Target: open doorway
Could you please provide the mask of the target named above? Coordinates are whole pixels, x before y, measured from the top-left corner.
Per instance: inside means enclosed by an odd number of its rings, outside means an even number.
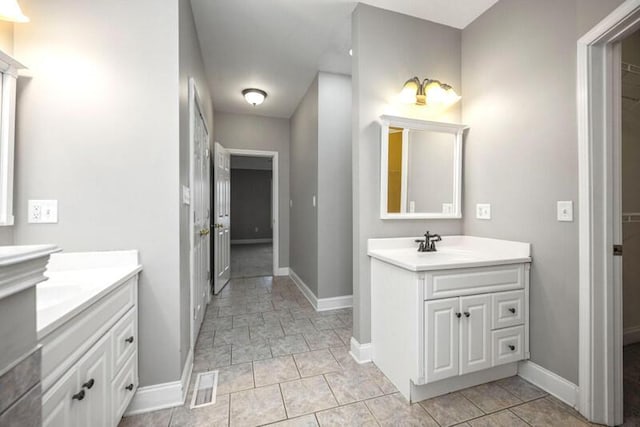
[[[622,41],[621,88],[622,186],[622,239],[624,251],[622,268],[623,294],[623,367],[624,425],[640,425],[640,311],[638,307],[640,303],[640,130],[640,31],[637,31]]]
[[[240,150],[229,150],[231,155],[231,260],[231,279],[273,275],[277,264],[277,243],[275,206],[277,206],[277,196],[274,183],[274,178],[277,174],[277,159],[274,153],[253,153]]]

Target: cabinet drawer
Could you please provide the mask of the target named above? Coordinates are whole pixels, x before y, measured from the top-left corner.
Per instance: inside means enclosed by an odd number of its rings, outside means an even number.
[[[132,307],[129,311],[113,328],[112,337],[113,369],[112,368],[113,376],[117,374],[125,363],[133,353],[137,347],[137,329],[136,327],[137,313],[136,307]]]
[[[520,325],[524,324],[524,291],[518,291],[504,292],[493,294],[492,297],[492,329],[496,329]]]
[[[112,407],[114,419],[120,420],[134,395],[136,391],[138,383],[137,372],[137,352],[134,352],[128,360],[122,370],[112,382]]]
[[[523,359],[524,349],[524,326],[518,326],[509,328],[497,330],[491,332],[492,336],[493,360],[493,366],[510,363]]]
[[[431,299],[448,298],[458,296],[512,290],[524,288],[524,264],[509,265],[472,268],[468,268],[456,270],[445,270],[429,272],[425,276],[425,299]]]

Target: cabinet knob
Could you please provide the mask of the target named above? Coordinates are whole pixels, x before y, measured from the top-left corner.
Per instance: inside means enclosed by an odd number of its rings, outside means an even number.
[[[91,389],[93,386],[95,382],[96,381],[92,378],[81,386],[84,388]]]
[[[508,311],[512,313],[513,314],[517,313],[516,312],[516,309],[514,308],[509,308]]]
[[[508,347],[511,351],[515,351],[515,346],[513,345],[508,345]]]
[[[77,393],[72,396],[72,399],[80,401],[84,399],[85,395],[85,391],[83,390],[81,390],[81,391]]]
[[[124,388],[127,389],[125,390],[132,391],[134,387],[134,384],[132,383],[128,385]]]
[[[470,317],[470,312],[464,312],[465,317],[468,317],[466,318]]]
[[[129,343],[133,343],[134,339],[134,338],[135,337],[131,336],[127,338],[126,337],[125,342]]]
[[[456,317],[460,319],[461,317],[461,313],[455,313]]]

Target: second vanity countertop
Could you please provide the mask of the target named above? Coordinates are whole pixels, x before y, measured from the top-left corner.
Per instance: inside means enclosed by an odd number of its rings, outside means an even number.
[[[64,323],[88,307],[142,270],[138,260],[138,251],[134,250],[120,251],[69,253],[52,254],[45,275],[49,279],[40,283],[36,286],[37,331],[39,341]]]
[[[530,244],[528,243],[470,236],[442,236],[442,241],[436,242],[437,252],[418,252],[416,240],[424,237],[368,239],[368,255],[374,258],[411,271],[424,271],[511,264],[531,262]]]

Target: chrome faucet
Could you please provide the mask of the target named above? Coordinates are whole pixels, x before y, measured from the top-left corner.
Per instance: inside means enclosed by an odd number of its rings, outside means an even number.
[[[438,242],[442,240],[441,236],[437,234],[431,234],[428,230],[424,235],[424,240],[420,239],[415,240],[416,243],[419,243],[418,252],[433,252],[437,251],[435,244],[435,242]]]

